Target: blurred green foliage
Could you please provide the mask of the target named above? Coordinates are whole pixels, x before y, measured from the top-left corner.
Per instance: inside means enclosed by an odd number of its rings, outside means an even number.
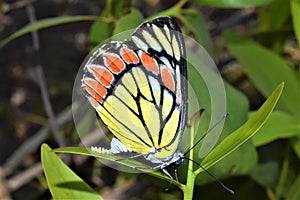
[[[283,53],[284,41],[289,37],[294,37],[298,42],[298,51],[300,40],[300,0],[224,0],[220,1],[212,0],[196,0],[190,1],[182,0],[168,9],[158,13],[153,13],[148,19],[159,16],[168,15],[177,19],[181,24],[183,32],[190,35],[204,47],[211,56],[215,58],[216,48],[227,48],[232,55],[243,67],[247,76],[255,86],[258,91],[266,98],[270,96],[275,87],[285,81],[285,88],[279,101],[278,106],[266,123],[251,140],[249,140],[217,164],[209,169],[211,173],[220,178],[230,178],[246,176],[256,182],[270,199],[283,199],[293,200],[300,199],[299,189],[300,185],[299,162],[300,158],[299,91],[299,65],[293,66],[286,61]],[[32,31],[66,23],[89,20],[96,20],[91,27],[89,37],[90,48],[94,47],[113,35],[136,27],[145,20],[142,13],[135,6],[133,2],[122,0],[107,0],[105,8],[101,16],[83,16],[61,17],[41,20],[26,26],[0,42],[1,48],[14,39]],[[241,34],[231,30],[223,31],[222,35],[225,42],[222,47],[214,47],[210,34],[207,29],[203,15],[194,5],[206,5],[216,8],[245,8],[254,7],[257,14],[254,25]],[[228,109],[233,117],[226,119],[223,138],[241,126],[253,112],[249,110],[249,103],[245,96],[225,82],[227,97]],[[45,164],[61,162],[51,154],[50,161],[44,162],[45,173],[48,181],[58,174],[52,174]],[[251,197],[247,196],[244,187],[236,185],[237,196],[247,199],[259,198],[254,191]],[[207,184],[213,180],[207,174],[201,173],[196,181],[197,185]],[[64,169],[66,178],[75,177],[67,181],[82,182],[68,169]],[[180,170],[180,180],[185,181],[185,165]],[[82,190],[91,191],[90,198],[94,195],[88,186],[79,185]],[[44,144],[42,158],[46,159],[45,149],[50,150]],[[192,82],[200,79],[193,78],[193,73],[189,71]],[[200,87],[198,95],[203,95],[202,99],[206,98]],[[205,199],[205,190],[200,195]],[[277,143],[281,139],[285,140],[281,143]],[[59,185],[64,181],[59,179]],[[201,85],[200,81],[194,83]],[[162,178],[159,174],[155,176]]]

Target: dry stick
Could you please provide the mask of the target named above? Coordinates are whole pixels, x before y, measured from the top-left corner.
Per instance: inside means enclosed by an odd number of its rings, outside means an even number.
[[[45,126],[40,130],[31,138],[24,142],[20,148],[16,150],[16,151],[8,161],[4,165],[3,173],[7,176],[11,174],[16,167],[18,166],[22,159],[30,154],[37,149],[37,145],[44,141],[47,137],[49,130],[49,126]],[[38,176],[42,171],[41,163],[38,163],[21,172],[16,175],[9,178],[5,183],[6,183],[5,187],[11,192],[12,192],[18,189],[22,186],[29,182],[34,178]],[[61,126],[72,118],[71,108],[66,108],[58,117],[58,122]],[[72,107],[76,110],[78,106],[76,103],[75,106]]]
[[[41,143],[45,141],[48,137],[48,135],[50,131],[50,126],[47,124],[39,129],[36,133],[22,143],[7,160],[4,164],[3,166],[6,176],[10,175],[20,164],[22,162],[23,158],[28,156],[37,151]],[[67,106],[57,117],[57,118],[59,126],[61,126],[66,123],[70,121],[72,118],[72,111],[70,106]],[[73,104],[73,109],[77,109],[78,108],[78,104]]]
[[[4,5],[2,7],[2,13],[6,13],[12,11],[12,10],[21,8],[27,6],[27,5],[32,3],[38,0],[20,0],[13,3],[9,4],[8,3],[4,3]]]
[[[42,165],[40,162],[33,165],[29,168],[22,172],[12,177],[6,182],[8,190],[11,192],[12,192],[18,189],[22,186],[24,185],[34,178],[41,174],[43,170]]]
[[[7,200],[11,200],[11,198],[8,191],[9,186],[8,185],[7,181],[5,179],[5,174],[0,166],[0,199]]]
[[[49,96],[45,82],[45,79],[42,67],[39,63],[35,66],[36,70],[38,81],[39,86],[41,91],[43,103],[47,114],[49,118],[50,125],[53,132],[54,136],[60,147],[64,147],[66,145],[65,144],[59,132],[59,127],[56,119],[51,105]],[[37,32],[38,31],[32,31],[33,48],[37,55],[39,52],[40,47],[39,44],[39,38]],[[32,23],[36,21],[34,7],[30,4],[26,6],[27,13],[30,23]]]

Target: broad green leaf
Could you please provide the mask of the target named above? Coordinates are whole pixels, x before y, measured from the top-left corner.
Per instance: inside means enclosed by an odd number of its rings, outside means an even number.
[[[288,138],[299,135],[300,130],[300,126],[299,123],[294,117],[287,113],[280,111],[274,111],[270,116],[266,123],[264,125],[255,135],[252,139],[254,143],[255,146],[261,146],[277,139],[284,138]],[[254,113],[250,113],[250,117],[255,114]]]
[[[94,22],[94,23],[91,28],[89,37],[90,45],[90,49],[92,49],[96,46],[100,44],[104,41],[109,38],[113,35],[114,22],[112,18],[117,18],[121,11],[124,3],[124,0],[111,0],[106,2],[106,6],[104,10],[101,14],[101,16],[106,20],[98,21]]]
[[[294,30],[296,37],[298,41],[299,47],[300,45],[300,1],[298,0],[290,0],[290,6],[292,18],[293,22]]]
[[[276,85],[283,81],[285,82],[285,89],[279,102],[278,103],[279,108],[292,114],[297,117],[299,117],[299,80],[297,79],[296,72],[293,71],[290,66],[286,64],[284,60],[280,58],[277,54],[253,42],[246,40],[242,37],[234,34],[234,33],[228,31],[224,33],[225,40],[231,53],[236,57],[246,70],[248,74],[255,84],[265,97],[269,96]]]
[[[246,174],[250,172],[252,168],[256,165],[257,161],[257,154],[255,148],[251,142],[247,142],[218,163],[218,164],[211,168],[210,167],[210,171],[215,176],[219,178],[224,178],[234,174],[234,175]],[[225,138],[232,132],[242,125],[247,119],[247,114],[249,107],[248,101],[244,95],[231,86],[229,84],[225,83],[227,110],[230,114],[225,120],[224,118],[225,123],[219,141],[221,141]],[[199,156],[203,154],[202,150],[206,148],[200,144],[195,147],[194,152],[194,160],[199,163],[202,161]],[[201,173],[197,179],[197,184],[201,184],[213,181],[213,179],[205,173]],[[204,124],[209,122],[208,119],[203,118],[199,126],[203,126]],[[202,90],[199,95],[201,100],[204,99],[203,92]],[[199,128],[200,131],[203,128]]]
[[[126,15],[125,15],[121,18],[120,19],[117,23],[115,28],[113,31],[113,35],[120,33],[127,30],[134,29],[140,25],[144,20],[144,19],[141,13],[136,9],[132,8],[130,13]]]
[[[262,6],[257,9],[258,13],[258,17],[257,21],[259,22],[259,29],[266,31],[270,31],[279,30],[282,26],[286,25],[286,23],[288,20],[290,16],[290,8],[289,1],[281,0],[273,0],[270,4],[266,6]],[[280,11],[280,15],[278,15],[279,10]]]
[[[193,33],[196,39],[212,57],[213,54],[213,48],[211,38],[209,33],[205,25],[205,22],[201,13],[199,12],[193,12],[193,13],[182,18],[182,21],[187,28]]]
[[[111,22],[97,21],[95,22],[94,22],[91,28],[89,36],[89,41],[91,46],[89,47],[92,49],[108,38],[112,35],[113,27],[113,23]]]
[[[283,0],[274,0],[271,4],[270,8],[269,17],[269,28],[273,30],[282,27],[288,20],[290,16],[290,10],[289,1]],[[278,13],[280,10],[280,16]]]
[[[298,134],[298,137],[293,138],[291,141],[293,149],[298,157],[299,161],[300,159],[300,137]]]
[[[260,164],[252,171],[250,175],[252,179],[259,183],[261,185],[265,187],[268,187],[275,188],[276,184],[277,184],[279,171],[279,167],[277,162],[268,162],[266,163]],[[266,173],[267,172],[269,173]]]
[[[117,163],[125,167],[127,167],[133,169],[139,169],[142,173],[146,173],[148,174],[167,181],[171,180],[165,175],[160,172],[149,169],[149,166],[146,165],[142,163],[132,159],[121,159],[124,157],[119,156],[109,153],[103,153],[93,152],[83,147],[64,147],[62,148],[58,148],[53,150],[53,152],[60,153],[67,153],[84,155],[88,156],[92,156],[109,161]],[[182,187],[182,186],[179,182],[175,181],[174,180],[173,184],[179,186],[177,187]],[[120,161],[115,161],[118,160]]]
[[[290,190],[289,191],[286,199],[289,200],[299,200],[300,198],[300,189],[299,191],[300,185],[300,173],[290,188]]]
[[[205,5],[217,7],[232,8],[241,8],[258,6],[262,5],[266,5],[266,4],[271,2],[273,0],[191,0],[201,5]]]
[[[241,126],[247,120],[248,102],[245,96],[224,82],[214,69],[211,63],[213,61],[205,61],[209,55],[201,52],[199,56],[194,54],[187,48],[187,56],[189,61],[188,70],[188,81],[190,85],[189,89],[188,108],[190,117],[195,112],[204,107],[205,110],[202,115],[199,122],[195,127],[195,142],[200,139],[203,134],[207,131],[208,127],[214,126],[221,117],[227,112],[231,113],[229,117],[228,117],[217,126],[213,128],[207,136],[195,147],[194,152],[198,152],[193,159],[198,162],[212,149],[219,140],[219,136],[222,131],[221,138],[226,136],[232,131]],[[180,148],[184,153],[190,146],[190,140],[189,135],[191,134],[185,132],[180,143]],[[222,125],[225,121],[225,125],[223,128]],[[193,94],[197,97],[193,98],[192,94]]]
[[[41,155],[42,163],[47,182],[52,195],[54,199],[101,199],[103,198],[99,195],[91,188],[79,177],[67,166],[63,163],[61,159],[53,152],[51,152],[51,148],[47,145],[43,144],[41,148]]]
[[[215,176],[219,179],[226,178],[234,176],[243,175],[248,175],[254,169],[257,164],[258,160],[258,157],[256,149],[252,143],[251,141],[247,141],[238,148],[209,169],[209,172]],[[197,178],[196,183],[198,185],[215,181],[213,178],[206,173],[200,173]]]
[[[225,159],[221,161],[214,167],[209,170],[217,177],[225,177],[229,176],[232,168],[234,165],[234,174],[246,174],[255,166],[257,159],[256,151],[252,143],[248,142],[231,154]],[[247,115],[249,107],[248,101],[244,95],[231,86],[225,82],[226,100],[227,104],[225,113],[227,111],[231,114],[225,119],[224,118],[225,123],[219,141],[220,141],[227,136],[233,131],[242,125],[247,119]],[[211,96],[209,92],[207,91],[207,87],[200,76],[189,66],[188,69],[189,69],[188,73],[189,81],[194,86],[195,92],[198,96],[200,107],[206,109],[200,119],[199,126],[197,133],[198,137],[204,133],[207,129],[210,119],[210,113],[211,99],[210,101]],[[200,163],[203,158],[203,150],[207,148],[201,143],[194,148],[194,161]],[[212,181],[211,177],[210,177],[203,173],[197,180],[197,184],[207,183]],[[182,167],[178,172],[180,176],[180,180],[184,180],[186,176],[186,171]],[[189,98],[189,110],[195,103],[191,102],[191,98]],[[188,132],[186,132],[183,136],[182,140],[186,140]],[[212,145],[208,138],[205,142],[209,145]],[[224,113],[220,113],[219,119],[220,118]],[[182,141],[181,144],[185,144],[186,142]],[[213,134],[213,131],[208,134]],[[246,159],[239,159],[244,158]]]
[[[227,111],[229,112],[229,116],[225,119],[225,124],[223,132],[227,133],[224,136],[222,133],[221,139],[223,139],[229,135],[231,133],[238,128],[244,123],[245,123],[248,118],[247,114],[249,109],[249,102],[245,95],[229,84],[225,82],[226,95],[227,105]]]
[[[273,110],[282,92],[285,83],[281,83],[274,91],[271,96],[270,96],[256,113],[243,125],[231,134],[226,138],[207,155],[203,160],[201,164],[205,169],[207,169],[236,149],[245,142],[253,136],[263,125]],[[204,170],[201,168],[194,172],[197,174]]]
[[[4,46],[11,41],[23,35],[31,32],[34,31],[50,27],[57,25],[74,22],[83,21],[92,21],[97,20],[98,17],[96,16],[65,16],[63,17],[58,17],[45,19],[37,21],[33,23],[27,25],[17,31],[6,38],[0,42],[0,48]]]

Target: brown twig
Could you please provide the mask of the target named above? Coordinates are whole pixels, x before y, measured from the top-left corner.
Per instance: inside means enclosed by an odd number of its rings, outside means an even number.
[[[8,192],[8,184],[6,180],[5,179],[5,174],[0,166],[0,199],[9,200],[11,199]]]
[[[12,192],[16,190],[33,179],[34,178],[38,176],[43,171],[42,164],[40,163],[38,163],[31,166],[31,167],[24,171],[12,177],[8,180],[7,181],[7,187],[10,192]]]
[[[21,159],[28,156],[31,154],[36,151],[40,146],[40,144],[44,142],[48,137],[49,131],[50,133],[50,129],[49,125],[45,125],[47,126],[44,126],[39,130],[32,136],[22,143],[22,145],[17,149],[14,152],[7,160],[3,166],[6,176],[10,175],[13,171],[15,169],[19,166],[23,159]],[[57,119],[59,126],[61,126],[66,123],[72,119],[72,111],[70,107],[70,106],[66,108],[58,115]],[[77,104],[73,105],[73,109],[75,109],[76,111]]]
[[[42,66],[38,63],[35,68],[36,68],[37,77],[39,86],[41,91],[43,103],[47,114],[49,119],[50,125],[53,132],[55,138],[59,146],[61,147],[65,146],[65,144],[59,132],[59,127],[55,116],[51,105],[49,96],[45,81],[44,82],[45,79]],[[36,31],[32,31],[33,48],[37,55],[38,55],[40,47],[39,43],[39,39],[38,32]],[[36,21],[34,7],[30,4],[26,6],[27,13],[30,23],[32,23]]]
[[[10,4],[6,3],[2,3],[4,4],[2,8],[2,12],[5,13],[12,11],[12,10],[21,8],[27,6],[27,5],[32,3],[38,0],[21,0]]]

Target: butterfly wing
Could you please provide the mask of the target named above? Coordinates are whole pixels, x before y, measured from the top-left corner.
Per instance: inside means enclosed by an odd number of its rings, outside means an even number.
[[[184,58],[184,49],[182,37],[171,30],[177,31],[179,27],[169,18],[155,19],[152,23],[147,22],[141,25],[132,35],[132,41],[118,42],[113,42],[103,45],[99,50],[95,52],[87,62],[84,68],[85,73],[82,82],[82,87],[84,92],[91,104],[96,110],[103,121],[107,125],[109,129],[128,149],[137,153],[146,154],[155,153],[156,162],[167,159],[172,156],[177,149],[186,121],[186,88],[185,81],[181,78],[186,76],[186,66]],[[143,41],[143,46],[135,39],[137,38]],[[150,28],[146,33],[144,27],[148,27],[150,23]],[[153,34],[155,37],[146,37]],[[160,41],[162,35],[165,37]],[[156,29],[162,29],[160,32]],[[162,45],[163,41],[167,43]]]
[[[179,143],[187,121],[187,74],[185,46],[182,34],[180,29],[171,17],[160,17],[155,19],[151,22],[146,22],[140,25],[132,35],[132,41],[141,49],[158,60],[160,68],[160,75],[161,81],[175,96],[176,101],[175,112],[179,112],[180,119],[176,133],[171,141],[167,137],[168,134],[163,133],[160,138],[164,141],[169,141],[170,143],[163,148],[156,156],[159,158],[163,158],[173,154],[177,148]],[[174,83],[174,88],[170,86]]]

